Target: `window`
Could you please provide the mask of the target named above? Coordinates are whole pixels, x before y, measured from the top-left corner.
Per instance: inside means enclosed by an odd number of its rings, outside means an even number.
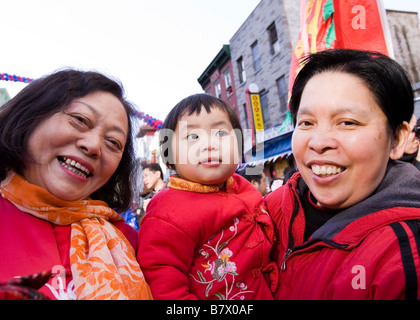
[[[270,46],[272,56],[273,55],[274,55],[280,51],[280,44],[279,44],[277,32],[275,23],[273,22],[267,29],[268,33]]]
[[[283,76],[276,81],[277,85],[278,93],[280,101],[280,112],[281,114],[285,114],[287,111],[288,91],[288,85],[286,81],[286,77],[284,76]]]
[[[260,92],[260,100],[263,117],[264,124],[266,125],[270,120],[270,115],[268,101],[268,92],[265,90],[264,90]]]
[[[238,71],[239,75],[239,81],[240,83],[244,83],[246,80],[246,75],[245,71],[244,64],[242,56],[237,60]]]
[[[256,71],[260,69],[261,67],[261,57],[258,44],[258,41],[255,41],[252,45],[251,47],[254,64],[254,70]]]
[[[227,94],[227,96],[230,97],[233,93],[232,83],[230,71],[230,68],[228,68],[223,72],[224,78]]]
[[[221,98],[221,87],[219,79],[218,79],[214,82],[215,90],[216,97]]]

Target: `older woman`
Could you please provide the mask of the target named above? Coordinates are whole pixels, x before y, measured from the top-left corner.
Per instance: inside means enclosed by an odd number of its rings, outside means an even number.
[[[410,83],[403,69],[393,60],[380,54],[353,50],[332,50],[314,54],[308,57],[294,84],[289,108],[295,120],[292,148],[299,172],[295,174],[286,185],[267,196],[266,203],[269,211],[275,222],[279,236],[274,255],[280,267],[279,284],[276,295],[278,299],[417,299],[419,291],[420,262],[419,258],[420,240],[418,219],[420,219],[420,174],[414,166],[396,160],[402,156],[410,129],[408,123],[413,112],[413,96]]]
[[[124,100],[122,88],[118,83],[98,73],[64,70],[36,80],[20,92],[16,97],[0,108],[0,182],[0,281],[51,270],[53,277],[40,290],[46,297],[61,299],[150,299],[150,292],[137,262],[135,253],[137,232],[126,224],[116,210],[127,210],[131,199],[130,178],[134,163],[131,117],[134,113],[129,103]]]

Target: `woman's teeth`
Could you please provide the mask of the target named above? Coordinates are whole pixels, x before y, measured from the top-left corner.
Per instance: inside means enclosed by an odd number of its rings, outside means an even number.
[[[338,174],[345,170],[344,169],[344,168],[333,166],[326,166],[312,165],[311,168],[314,174],[321,176],[328,176]]]
[[[85,178],[91,174],[89,169],[88,169],[76,161],[65,157],[62,157],[58,159],[63,167]]]

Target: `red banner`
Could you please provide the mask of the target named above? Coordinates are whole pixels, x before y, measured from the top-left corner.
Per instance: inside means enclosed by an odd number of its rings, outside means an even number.
[[[300,34],[293,53],[292,54],[291,64],[289,76],[289,98],[295,77],[302,67],[300,64],[301,59],[310,53],[312,53],[336,47],[335,46],[335,41],[333,19],[333,15],[334,10],[332,0],[301,0]]]
[[[300,60],[309,54],[328,49],[339,48],[346,48],[377,51],[381,52],[392,57],[393,55],[392,45],[386,18],[386,13],[381,0],[301,0],[301,20],[299,37],[292,55],[289,77],[289,97],[296,76],[302,67]]]
[[[333,0],[334,6],[334,18],[337,44],[337,48],[350,48],[354,49],[378,51],[387,55],[393,56],[392,49],[387,41],[388,30],[387,29],[385,11],[380,0]]]

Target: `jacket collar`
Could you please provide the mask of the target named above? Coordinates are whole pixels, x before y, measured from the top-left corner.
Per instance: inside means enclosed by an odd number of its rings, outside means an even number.
[[[195,182],[183,179],[177,175],[172,175],[169,179],[168,187],[174,189],[178,190],[185,191],[200,193],[216,193],[222,190],[216,185],[205,185]],[[229,177],[225,184],[226,192],[231,192],[237,189],[237,186],[233,178],[234,177]]]

